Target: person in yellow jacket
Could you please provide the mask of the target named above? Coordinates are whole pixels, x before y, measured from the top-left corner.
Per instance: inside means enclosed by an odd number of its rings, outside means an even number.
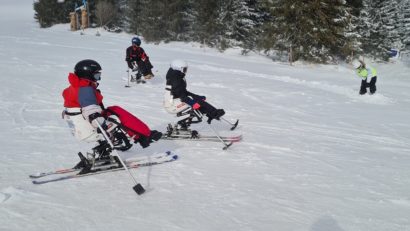
[[[352,63],[354,68],[356,69],[356,74],[360,77],[362,78],[359,94],[362,95],[367,93],[367,88],[369,88],[370,92],[370,94],[374,94],[376,91],[377,72],[375,68],[366,65],[363,61],[359,60],[354,60]],[[367,82],[367,79],[370,79],[370,82]]]

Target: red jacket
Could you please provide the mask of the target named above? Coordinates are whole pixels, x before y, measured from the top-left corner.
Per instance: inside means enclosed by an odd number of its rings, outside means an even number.
[[[73,73],[69,73],[68,79],[70,84],[70,86],[65,89],[64,90],[62,94],[62,95],[64,99],[64,107],[71,108],[77,107],[81,107],[80,103],[79,102],[79,97],[81,97],[81,95],[79,95],[79,89],[82,87],[93,87],[98,105],[102,105],[103,96],[102,95],[98,89],[97,91],[97,85],[93,82],[89,80],[80,78],[75,74]]]

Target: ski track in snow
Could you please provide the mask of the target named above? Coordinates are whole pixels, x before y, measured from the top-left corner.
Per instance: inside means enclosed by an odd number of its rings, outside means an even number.
[[[216,72],[221,73],[226,73],[246,76],[254,78],[262,78],[260,79],[279,81],[286,83],[301,85],[330,92],[336,94],[343,95],[355,100],[356,101],[373,104],[379,104],[383,105],[390,104],[394,103],[394,100],[382,95],[378,93],[374,95],[363,95],[365,96],[358,95],[357,91],[344,87],[316,81],[310,81],[293,78],[289,76],[280,76],[249,72],[249,71],[235,69],[223,68],[207,65],[195,65],[197,69]]]

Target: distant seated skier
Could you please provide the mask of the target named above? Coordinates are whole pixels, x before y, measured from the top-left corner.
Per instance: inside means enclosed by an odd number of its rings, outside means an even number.
[[[109,115],[114,115],[118,117],[121,125],[126,132],[133,138],[135,143],[139,142],[142,147],[148,147],[152,141],[160,139],[162,133],[155,131],[151,131],[148,126],[125,110],[118,106],[114,106],[105,108],[102,101],[103,97],[100,90],[97,88],[101,79],[101,68],[100,64],[93,60],[88,59],[78,62],[75,66],[74,73],[69,73],[68,79],[70,84],[63,92],[64,104],[65,110],[63,115],[66,120],[68,119],[74,123],[74,134],[78,139],[88,141],[98,141],[100,131],[99,126],[103,128],[111,138],[113,129],[118,125],[108,119]]]
[[[359,60],[354,60],[352,63],[357,75],[362,78],[359,94],[362,95],[367,93],[367,88],[369,88],[370,92],[370,94],[374,94],[376,92],[376,88],[377,74],[376,69],[372,67],[366,65],[363,61]],[[370,79],[370,82],[367,82],[367,79]]]
[[[206,101],[206,97],[204,96],[197,95],[187,90],[187,84],[185,78],[188,69],[188,65],[185,61],[181,60],[173,60],[171,65],[166,75],[166,90],[164,102],[164,105],[168,112],[176,113],[182,110],[188,106],[195,110],[199,110],[201,113],[205,114],[208,118],[208,124],[214,119],[219,120],[226,112],[222,109],[217,109]]]
[[[132,45],[126,49],[126,59],[125,59],[129,68],[134,72],[136,72],[140,71],[140,72],[144,78],[145,79],[150,79],[154,76],[152,72],[153,67],[151,63],[149,58],[142,47],[140,47],[141,43],[141,41],[138,37],[134,37],[133,39],[132,37]],[[138,83],[141,77],[137,75],[137,78],[136,80]]]

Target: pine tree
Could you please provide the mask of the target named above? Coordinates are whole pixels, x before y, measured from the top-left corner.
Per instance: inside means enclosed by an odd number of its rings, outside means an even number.
[[[250,50],[255,47],[257,31],[261,24],[261,18],[257,11],[258,11],[257,1],[253,0],[238,0],[236,1],[224,1],[223,5],[220,7],[221,11],[219,18],[221,24],[225,26],[222,36],[230,41],[226,46],[238,46],[245,47],[245,43]]]
[[[404,46],[404,50],[410,51],[410,0],[403,0],[402,5],[402,9],[401,16],[402,14],[401,23],[402,29],[401,33],[400,33],[403,40],[402,40],[405,47]]]
[[[140,22],[142,18],[140,11],[141,13],[142,11],[142,6],[141,8],[142,2],[145,0],[128,0],[127,3],[126,18],[124,24],[126,25],[125,27],[126,31],[139,35],[141,34],[141,26]]]
[[[219,17],[218,12],[219,14],[218,3],[220,1],[214,0],[211,1],[207,0],[197,0],[194,4],[194,10],[193,14],[194,18],[193,25],[193,40],[208,45],[215,47],[218,43],[218,33],[223,27],[217,19]]]
[[[401,25],[400,24],[401,10],[402,12],[401,5],[402,4],[400,4],[402,0],[393,0],[389,1],[385,1],[383,2],[383,6],[380,12],[381,12],[381,18],[384,25],[387,30],[386,33],[386,47],[391,48],[399,48],[399,49],[403,48],[403,45],[401,37],[399,33]]]
[[[361,39],[363,51],[367,54],[372,56],[376,58],[387,59],[388,45],[387,35],[388,31],[386,25],[384,25],[383,20],[382,14],[380,10],[384,5],[384,0],[364,0],[363,3],[364,7],[361,13],[361,21],[362,25],[359,29],[363,39]]]
[[[165,17],[167,28],[166,27],[168,37],[166,38],[167,40],[182,41],[189,41],[192,35],[193,16],[193,12],[194,0],[172,0],[169,4],[165,13]]]
[[[251,50],[255,50],[260,48],[259,42],[261,35],[263,32],[263,25],[269,18],[268,10],[264,8],[264,6],[260,0],[247,0],[246,3],[247,3],[249,16],[245,20],[244,26],[245,28],[243,35],[243,39],[238,40],[242,43],[240,45],[243,49],[243,54],[244,54]]]
[[[350,0],[346,2],[348,9],[349,14],[348,18],[348,22],[346,26],[345,37],[348,38],[344,43],[342,49],[342,53],[349,59],[346,61],[350,61],[359,54],[363,54],[363,50],[361,46],[361,41],[360,43],[361,36],[359,32],[359,28],[361,27],[360,14],[363,8],[363,4],[362,0]]]
[[[41,28],[49,27],[59,23],[69,23],[69,13],[74,10],[74,6],[77,1],[73,0],[67,0],[63,2],[60,2],[56,0],[39,0],[35,2],[34,1],[33,6],[35,13],[34,17],[39,23]]]
[[[309,1],[289,0],[278,0],[274,2],[266,2],[270,8],[272,17],[274,21],[266,23],[265,45],[267,49],[273,48],[283,51],[292,48],[295,60],[299,58],[316,62],[323,62],[334,61],[333,57],[342,55],[342,45],[346,42],[345,31],[348,17],[348,13],[344,1],[338,0],[313,0]]]

